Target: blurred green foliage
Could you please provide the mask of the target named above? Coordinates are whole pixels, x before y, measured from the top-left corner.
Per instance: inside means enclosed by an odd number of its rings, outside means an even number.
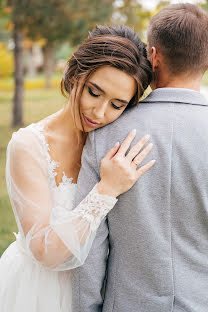
[[[6,43],[0,42],[0,78],[3,78],[11,76],[14,70],[14,67],[13,56],[11,52],[11,50],[10,52]]]
[[[5,7],[6,3],[6,1],[4,1],[0,0],[0,41],[3,42],[7,42],[10,36],[11,36],[10,32],[8,28],[9,20],[9,16],[8,11],[2,8]]]
[[[57,1],[53,0],[44,1],[40,0],[11,0],[11,19],[17,28],[23,32],[28,37],[35,40],[42,38],[46,40],[46,44],[52,44],[67,41],[71,43],[71,45],[78,45],[86,36],[88,31],[94,27],[98,23],[108,23],[111,17],[113,8],[113,2],[109,0],[86,0],[82,1],[72,0],[61,0]]]

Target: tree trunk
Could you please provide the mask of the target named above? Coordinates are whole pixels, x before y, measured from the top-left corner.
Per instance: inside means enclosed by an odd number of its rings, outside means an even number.
[[[15,44],[14,51],[15,70],[14,72],[15,86],[13,103],[13,107],[12,126],[15,127],[21,127],[23,124],[23,103],[24,81],[24,73],[23,52],[23,36],[22,32],[17,29],[18,28],[14,26],[14,34],[13,32],[14,40],[14,46]]]
[[[51,86],[51,82],[52,76],[54,69],[54,51],[53,46],[49,43],[44,47],[43,51],[44,55],[44,70],[46,82],[45,80],[45,86],[46,88],[50,88]]]

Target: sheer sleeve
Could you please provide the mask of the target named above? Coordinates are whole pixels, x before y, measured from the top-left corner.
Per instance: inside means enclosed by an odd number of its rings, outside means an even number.
[[[48,165],[37,137],[30,131],[25,129],[21,129],[14,134],[8,146],[7,153],[6,178],[9,196],[19,230],[19,239],[24,248],[25,252],[34,260],[53,270],[68,270],[74,268],[83,264],[90,250],[98,228],[101,222],[107,214],[114,206],[117,200],[112,197],[98,194],[96,185],[80,204],[73,210],[62,207],[56,207],[57,203],[54,199],[53,191],[50,186],[50,178],[48,174]],[[54,212],[58,209],[59,213],[58,218]],[[71,201],[69,197],[69,206],[71,206]]]

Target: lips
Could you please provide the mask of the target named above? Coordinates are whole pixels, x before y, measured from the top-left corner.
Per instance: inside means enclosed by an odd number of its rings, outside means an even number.
[[[100,123],[98,123],[90,119],[83,114],[83,118],[86,124],[91,127],[96,127],[100,125]]]

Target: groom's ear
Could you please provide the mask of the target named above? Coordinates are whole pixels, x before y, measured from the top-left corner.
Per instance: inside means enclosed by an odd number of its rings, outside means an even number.
[[[154,73],[160,64],[161,62],[160,58],[161,60],[160,54],[157,48],[156,47],[152,47],[151,50],[151,59],[150,61],[152,65],[152,69]]]

